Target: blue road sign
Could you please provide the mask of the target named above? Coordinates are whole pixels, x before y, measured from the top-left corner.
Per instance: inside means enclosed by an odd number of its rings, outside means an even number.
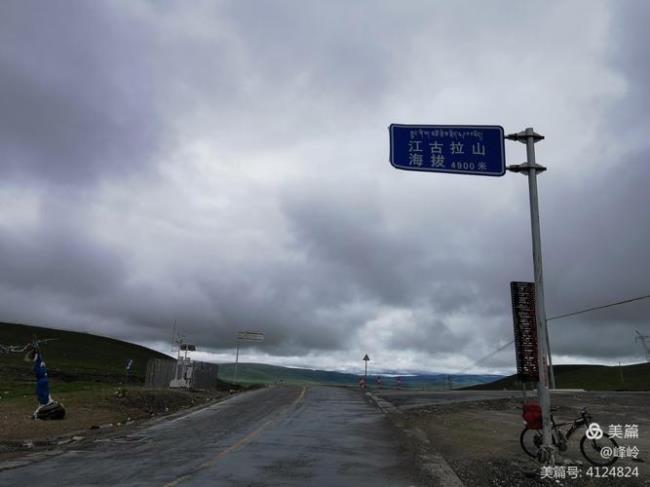
[[[391,124],[389,128],[390,136],[390,162],[395,168],[407,170],[467,174],[490,176],[503,176],[505,172],[504,132],[502,126],[456,126]]]

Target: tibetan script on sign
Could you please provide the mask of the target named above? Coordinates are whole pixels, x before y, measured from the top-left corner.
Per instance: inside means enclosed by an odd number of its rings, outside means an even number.
[[[416,171],[436,172],[490,176],[503,176],[505,172],[504,132],[502,126],[456,126],[391,124],[389,128],[390,140],[390,162],[395,168]]]

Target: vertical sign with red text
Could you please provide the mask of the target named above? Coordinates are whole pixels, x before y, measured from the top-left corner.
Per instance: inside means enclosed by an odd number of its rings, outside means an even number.
[[[515,343],[517,370],[518,379],[524,382],[537,382],[539,378],[538,365],[537,330],[535,302],[535,284],[530,282],[510,282],[511,292]]]

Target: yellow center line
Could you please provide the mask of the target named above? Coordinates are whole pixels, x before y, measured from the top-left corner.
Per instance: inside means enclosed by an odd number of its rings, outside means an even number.
[[[200,465],[200,468],[206,468],[212,466],[221,458],[225,455],[231,452],[236,450],[243,445],[247,443],[256,436],[263,430],[271,423],[273,422],[273,419],[267,421],[258,428],[241,439],[234,444],[218,453],[214,458]]]
[[[279,415],[268,420],[255,430],[239,440],[229,447],[221,451],[214,457],[210,460],[200,465],[196,471],[189,475],[182,476],[171,482],[164,485],[163,487],[175,487],[184,481],[189,479],[194,474],[200,470],[213,466],[224,456],[236,450],[245,445],[262,431],[270,424],[277,420]],[[304,398],[307,387],[303,386],[300,394],[291,404],[287,410],[292,409],[300,403]]]
[[[177,479],[164,485],[164,487],[175,487],[185,480],[189,480],[191,477],[191,475],[187,475],[180,477]]]
[[[303,386],[301,393],[297,399],[292,403],[291,407],[293,407],[299,403],[304,397],[307,387],[305,386]]]

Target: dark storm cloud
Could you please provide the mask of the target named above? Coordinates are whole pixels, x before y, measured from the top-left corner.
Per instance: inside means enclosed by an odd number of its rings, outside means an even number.
[[[650,36],[648,32],[646,20],[650,14],[650,4],[641,0],[624,0],[613,5],[612,25],[613,35],[613,41],[609,46],[609,56],[612,64],[622,71],[626,76],[626,96],[622,103],[612,107],[613,122],[612,127],[625,141],[649,146],[648,142],[643,143],[643,139],[630,140],[627,134],[639,137],[646,133],[650,120],[647,115],[650,110],[650,98],[647,87],[650,82],[650,66],[645,62],[647,41]]]
[[[83,204],[83,197],[75,202],[72,198],[64,203],[43,201],[36,222],[20,229],[0,227],[0,252],[3,257],[0,263],[0,280],[4,285],[31,291],[40,290],[47,294],[56,294],[65,299],[78,300],[82,301],[90,297],[98,295],[120,286],[127,275],[125,263],[117,252],[95,238],[84,225],[83,214],[74,204]]]
[[[460,199],[449,195],[440,179],[430,175],[422,175],[422,186],[414,186],[415,179],[400,178],[396,173],[390,191],[382,191],[371,176],[365,178],[347,173],[340,179],[326,177],[302,181],[300,186],[285,187],[282,208],[290,224],[293,251],[304,253],[312,263],[328,267],[339,275],[338,285],[355,286],[359,295],[393,306],[409,306],[419,301],[430,301],[443,309],[454,311],[467,306],[475,306],[468,297],[476,297],[481,281],[487,279],[499,280],[503,273],[495,277],[492,273],[501,269],[505,260],[514,261],[516,266],[529,252],[529,244],[521,249],[520,241],[526,237],[526,227],[513,223],[522,213],[521,208],[502,212],[481,201],[481,196],[472,194],[471,189]],[[480,222],[499,215],[486,226]],[[380,172],[376,166],[369,174]],[[488,301],[493,292],[487,288]],[[512,234],[518,236],[513,243]]]
[[[647,164],[647,154],[623,153],[613,174],[596,173],[591,176],[585,175],[588,186],[579,188],[564,186],[563,190],[582,197],[583,204],[574,204],[569,208],[550,203],[549,227],[557,229],[549,234],[548,241],[551,246],[565,251],[557,253],[553,263],[558,285],[550,289],[556,314],[566,312],[570,306],[563,294],[568,291],[573,297],[580,296],[583,308],[648,294],[650,264],[647,257],[647,244],[650,240],[650,231],[648,227],[648,203],[647,182],[650,175],[650,169]],[[623,319],[632,307],[620,307],[612,310],[595,313],[589,319],[612,319],[610,313],[618,313]]]
[[[601,321],[599,325],[587,320],[569,320],[557,325],[551,321],[550,330],[552,338],[552,350],[554,354],[586,357],[592,359],[604,359],[611,362],[620,361],[639,361],[642,356],[642,350],[635,340],[634,327],[630,323],[622,322],[617,315],[615,321],[605,322]]]
[[[526,181],[515,174],[493,181],[397,173],[387,164],[387,125],[391,122],[459,122],[558,123],[538,130],[554,134],[538,148],[556,156],[540,180],[548,311],[551,315],[643,293],[646,287],[648,231],[644,182],[648,180],[645,139],[617,128],[616,117],[632,116],[642,124],[648,72],[641,64],[643,43],[631,41],[632,31],[645,35],[630,4],[613,16],[608,61],[625,79],[627,91],[621,100],[608,92],[606,112],[588,97],[598,93],[599,76],[584,85],[590,73],[606,71],[590,41],[607,31],[603,3],[590,8],[584,30],[575,34],[576,20],[586,12],[580,5],[550,8],[542,16],[505,1],[488,8],[472,3],[433,8],[427,1],[406,6],[368,2],[296,2],[199,2],[190,6],[155,2],[34,4],[5,2],[0,22],[0,172],[11,183],[0,191],[0,201],[11,201],[13,190],[39,200],[38,219],[21,226],[19,215],[0,226],[4,297],[8,316],[43,324],[52,323],[147,342],[167,340],[173,324],[204,349],[230,350],[237,329],[265,330],[264,351],[282,357],[372,349],[387,359],[409,365],[423,356],[433,368],[440,358],[462,365],[502,344],[512,336],[508,281],[532,279]],[[627,308],[551,326],[559,355],[612,358],[630,355],[627,333],[643,320],[643,310]],[[563,120],[566,113],[579,120],[587,103],[606,135],[590,141],[620,151],[621,161],[607,161],[608,173],[597,172],[601,159],[590,161],[588,174],[573,174],[556,134],[577,129]],[[521,36],[541,37],[540,44],[520,54]],[[574,80],[563,72],[577,77],[575,53],[581,53],[587,76]],[[508,148],[510,163],[523,161],[523,148]],[[513,360],[496,357],[493,363],[506,368]],[[625,147],[617,147],[618,134],[625,135]],[[606,328],[598,338],[590,332]]]
[[[423,251],[408,235],[391,232],[376,200],[368,193],[358,192],[342,194],[340,187],[334,199],[331,192],[310,191],[292,195],[285,203],[285,210],[292,226],[295,243],[295,250],[303,252],[309,260],[321,266],[328,265],[335,274],[334,278],[339,287],[349,294],[359,293],[376,299],[383,303],[399,305],[410,302],[415,288],[423,281],[422,268],[416,265]]]
[[[162,124],[155,107],[155,73],[145,52],[150,41],[133,23],[112,14],[103,2],[70,2],[54,3],[9,1],[3,3],[0,19],[0,103],[3,113],[0,123],[1,172],[5,178],[20,174],[58,183],[81,184],[94,181],[105,175],[124,177],[151,163],[151,158],[161,143]]]
[[[643,62],[643,47],[650,41],[650,37],[643,20],[649,12],[647,3],[630,1],[617,4],[613,9],[609,56],[613,65],[625,76],[625,92],[610,109],[606,121],[593,144],[604,152],[601,160],[590,161],[579,179],[572,181],[557,181],[559,198],[547,200],[546,207],[549,213],[546,221],[545,248],[551,284],[547,281],[547,309],[550,316],[650,294],[650,261],[647,248],[650,242],[650,198],[647,187],[650,176],[650,150],[646,135],[649,121],[646,107],[650,107],[650,96],[647,90],[650,74],[647,64]],[[559,353],[596,357],[639,359],[641,354],[634,342],[635,328],[647,329],[650,310],[650,301],[646,300],[593,312],[569,319],[551,322],[551,339]]]
[[[395,48],[399,43],[399,29],[395,29],[390,6],[372,2],[349,2],[337,1],[324,4],[289,1],[269,2],[228,2],[224,10],[238,31],[247,31],[241,40],[255,57],[258,72],[264,74],[266,80],[300,86],[301,79],[314,96],[324,96],[332,100],[343,97],[352,103],[364,103],[369,100],[380,99],[387,88],[398,79],[399,75],[392,64],[397,53]],[[409,13],[419,8],[412,5],[406,9]],[[422,20],[414,19],[415,23],[420,24]]]
[[[415,315],[411,324],[416,326],[407,327],[405,321],[409,320],[399,320],[394,323],[394,331],[389,342],[390,347],[399,350],[410,350],[428,354],[451,353],[461,351],[468,343],[467,337],[459,333],[454,333],[450,326],[446,324],[444,319],[436,319],[434,310],[428,310]]]

